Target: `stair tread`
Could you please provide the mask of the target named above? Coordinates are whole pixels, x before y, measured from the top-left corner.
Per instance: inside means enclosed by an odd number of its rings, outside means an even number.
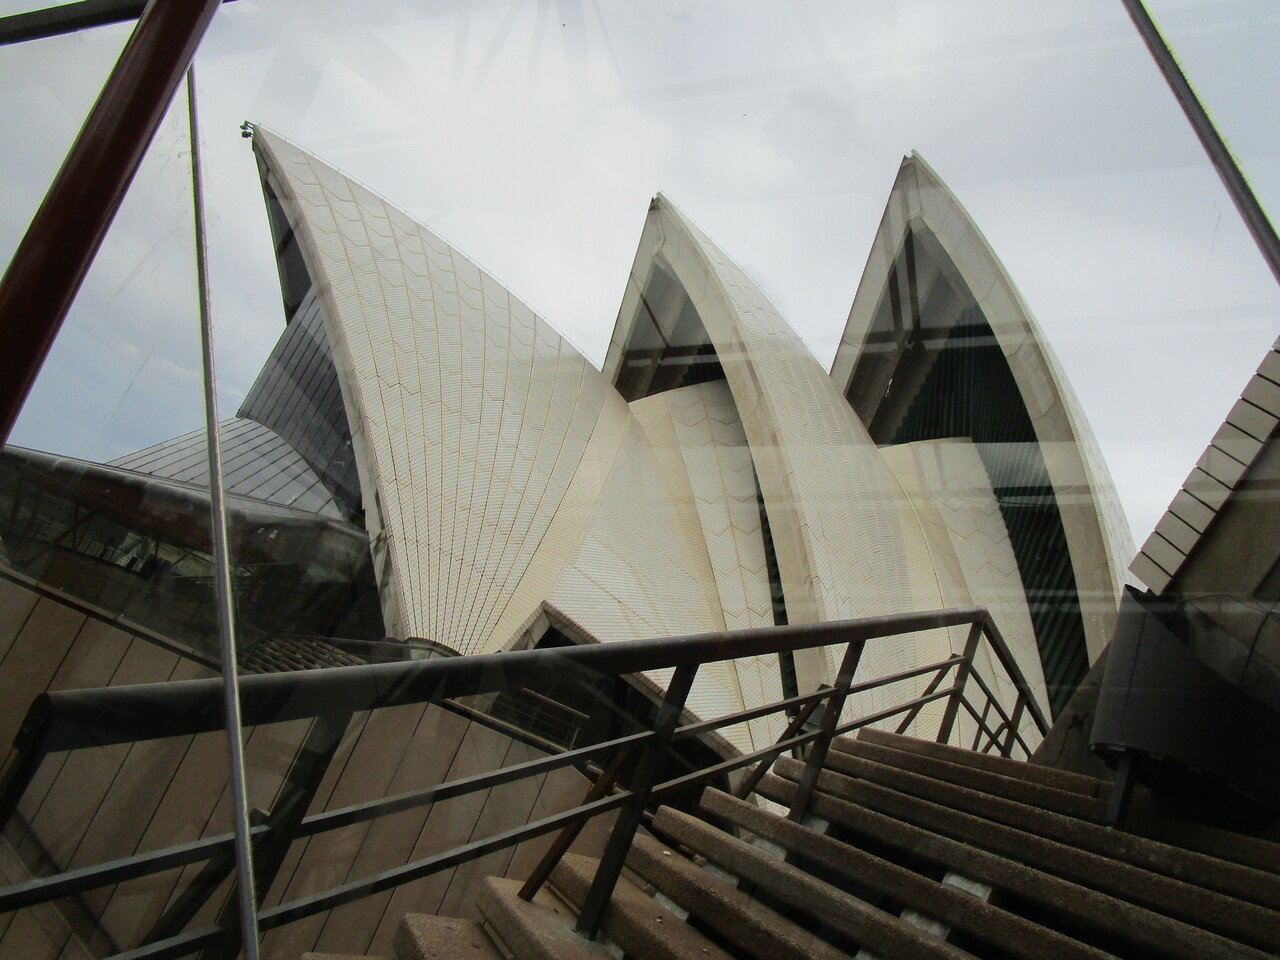
[[[620,877],[602,919],[602,928],[611,940],[636,960],[732,960],[731,956],[625,878]],[[581,907],[599,864],[595,858],[570,854],[563,857],[549,880],[576,909]]]
[[[1086,775],[1042,765],[975,751],[934,741],[890,732],[870,727],[865,727],[858,731],[857,739],[969,766],[974,768],[1016,777],[1061,790],[1088,796],[1105,798],[1109,796],[1111,784],[1107,781]]]
[[[664,806],[655,816],[654,827],[734,874],[767,891],[773,898],[826,924],[843,936],[876,954],[895,957],[946,958],[961,960],[972,956],[919,927],[914,926],[822,880],[690,815]]]
[[[479,909],[508,950],[523,960],[613,960],[612,955],[599,944],[584,939],[575,932],[569,918],[541,904],[522,900],[518,895],[521,885],[519,881],[488,877],[483,881],[478,899]]]
[[[394,937],[394,949],[397,960],[501,960],[503,956],[484,931],[481,923],[475,920],[433,916],[424,914],[408,914],[401,921]]]
[[[1116,862],[1118,870],[1127,867],[1144,871],[1154,884],[1164,886],[1168,880],[1205,888],[1206,895],[1228,897],[1227,904],[1242,903],[1247,909],[1257,905],[1273,910],[1280,906],[1280,877],[1218,858],[1039,807],[996,796],[849,754],[834,752],[828,755],[828,769],[835,773],[880,786],[964,816],[974,817],[998,829],[1018,831],[1036,844],[1052,842],[1069,861],[1092,855]],[[782,757],[776,769],[797,771],[798,763]]]
[[[856,756],[964,787],[1071,816],[1101,822],[1105,819],[1108,802],[1095,796],[1090,796],[1021,778],[1011,768],[1004,768],[1000,772],[918,752],[898,749],[896,745],[883,744],[869,739],[840,738],[832,744],[841,754]]]
[[[1145,789],[1139,786],[1135,791],[1124,827],[1127,831],[1273,874],[1280,873],[1280,842],[1215,826],[1181,819],[1164,813]],[[1030,781],[1100,799],[1109,799],[1111,788],[1109,781],[1028,761],[1021,761],[867,727],[859,731],[856,739]],[[836,738],[832,746],[841,750],[845,738]]]
[[[717,790],[706,789],[700,802],[704,810],[821,865],[824,869],[869,886],[918,911],[989,942],[996,942],[1011,955],[1036,960],[1043,958],[1104,958],[1111,955],[1013,914],[956,887],[931,878],[810,829]]]
[[[996,808],[996,798],[982,797],[983,802],[967,810],[928,798],[929,791],[916,782],[907,790],[825,769],[819,777],[819,789],[912,823],[927,830],[985,849],[1002,857],[1016,859],[1038,869],[1136,903],[1237,940],[1269,949],[1280,943],[1280,914],[1268,908],[1114,857],[1116,850],[1097,852],[1080,843],[1053,838],[1042,824],[1020,828],[985,816],[983,807]],[[1147,846],[1156,843],[1075,820],[1076,824],[1106,833],[1123,853],[1132,854],[1134,846],[1151,854]],[[798,776],[803,766],[786,758],[777,765],[781,773]],[[862,773],[878,774],[863,767],[880,766],[851,757]],[[1155,853],[1187,853],[1173,848]],[[914,780],[928,780],[912,773]]]
[[[1197,960],[1237,960],[1241,957],[1263,958],[1263,953],[1168,916],[922,827],[869,807],[857,800],[845,800],[835,792],[817,792],[812,799],[813,813],[847,830],[939,866],[962,873],[1000,890],[1011,891],[1052,914],[1063,916],[1071,926],[1082,925],[1164,955]],[[762,796],[785,805],[791,803],[796,787],[795,783],[770,774],[762,779],[757,789]]]
[[[713,930],[717,937],[756,960],[848,960],[848,955],[756,901],[746,893],[712,875],[650,837],[637,835],[626,862],[636,873]]]
[[[1159,841],[1198,851],[1203,854],[1275,875],[1280,874],[1280,844],[1275,841],[1196,822],[1179,819],[1162,814],[1142,791],[1135,790],[1129,813],[1123,825],[1126,830]]]
[[[866,728],[855,738],[834,740],[809,801],[813,816],[840,829],[833,837],[709,787],[698,800],[703,818],[668,806],[658,808],[651,824],[670,846],[644,833],[635,836],[625,862],[642,886],[650,884],[690,915],[688,924],[626,878],[620,878],[600,921],[605,944],[587,941],[573,929],[573,905],[584,902],[599,863],[591,858],[566,854],[534,902],[520,900],[518,881],[487,877],[476,900],[485,923],[410,914],[402,922],[394,940],[397,960],[502,960],[601,960],[620,955],[632,960],[848,960],[851,954],[919,960],[973,960],[990,952],[1019,960],[1100,960],[1137,953],[1189,960],[1235,960],[1280,955],[1280,873],[1201,850],[1221,846],[1264,864],[1269,844],[1214,828],[1188,830],[1189,844],[1111,828],[1102,823],[1110,786],[1105,781]],[[783,755],[756,788],[759,796],[786,805],[794,798],[805,764]],[[1178,823],[1152,814],[1144,829],[1166,832]],[[311,953],[303,960],[372,960]],[[719,825],[726,823],[759,839],[752,844]]]

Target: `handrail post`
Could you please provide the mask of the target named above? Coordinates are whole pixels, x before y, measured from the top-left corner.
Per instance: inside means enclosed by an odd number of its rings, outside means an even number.
[[[667,689],[667,693],[654,724],[654,736],[647,745],[629,785],[632,796],[621,809],[597,868],[596,875],[583,903],[576,929],[578,933],[588,939],[594,939],[599,928],[605,908],[610,899],[638,826],[654,780],[678,722],[698,668],[697,663],[677,668]]]
[[[15,754],[0,780],[0,829],[6,827],[47,753],[47,735],[52,722],[52,713],[47,694],[42,694],[33,701],[24,718],[14,741]]]
[[[1009,721],[1007,733],[1001,746],[1002,756],[1007,757],[1011,756],[1014,741],[1017,735],[1017,731],[1027,704],[1026,697],[1020,692]]]
[[[843,660],[833,689],[825,705],[820,727],[821,733],[811,746],[805,768],[787,818],[798,823],[803,817],[839,722],[845,701],[865,645],[865,641],[859,640],[850,643]]]
[[[761,759],[754,769],[743,781],[733,795],[740,799],[744,799],[752,792],[780,755],[785,748],[779,748],[779,750]],[[809,719],[820,701],[814,700],[803,707],[793,716],[781,735],[776,739],[775,743],[783,743],[795,736]]]
[[[958,665],[954,690],[947,702],[936,739],[938,743],[945,744],[950,740],[958,711],[961,697],[971,671],[983,630],[983,621],[977,618],[972,625],[966,643],[963,655],[963,661]]]
[[[999,734],[999,727],[993,732],[988,726],[988,718],[994,701],[990,693],[984,691],[985,700],[981,713],[975,717],[977,726],[975,733],[974,740],[971,750],[978,753],[983,734],[987,736],[989,743],[994,744]]]
[[[527,879],[518,894],[521,899],[528,901],[536,894],[585,826],[587,817],[580,815],[557,835]],[[590,785],[581,802],[582,807],[592,803],[608,794],[615,782],[617,773],[630,750],[625,748],[617,749],[599,775]]]
[[[1006,642],[989,613],[983,613],[982,625],[990,647],[1008,677],[1013,680],[1015,686],[1026,702],[1026,709],[1040,734],[1044,737],[1049,732],[1050,724]]]
[[[941,684],[952,667],[957,665],[949,662],[938,668],[933,678],[919,696],[928,696],[936,691]],[[925,704],[921,703],[912,708],[906,715],[895,730],[896,734],[904,734],[922,710]]]

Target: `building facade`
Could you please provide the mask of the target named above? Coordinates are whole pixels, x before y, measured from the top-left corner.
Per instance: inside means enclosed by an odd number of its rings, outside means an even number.
[[[756,283],[664,195],[652,199],[603,367],[597,370],[543,318],[427,227],[301,148],[259,126],[253,135],[278,260],[286,327],[243,405],[221,428],[243,672],[253,673],[574,644],[610,643],[977,605],[988,607],[1045,712],[1057,712],[1108,641],[1130,545],[1104,465],[1060,369],[1014,286],[959,203],[918,155],[903,160],[831,370],[824,369]],[[9,447],[0,458],[0,527],[5,565],[1,678],[13,693],[0,721],[11,737],[44,690],[209,677],[217,670],[204,440],[194,432],[100,465]],[[537,703],[498,700],[361,714],[325,740],[321,730],[267,724],[247,734],[255,803],[273,811],[310,776],[309,804],[339,804],[368,790],[394,792],[529,758],[578,742],[586,712],[571,690],[532,690]],[[118,753],[86,750],[41,777],[16,807],[1,865],[15,876],[38,875],[216,832],[222,773],[205,734]],[[582,789],[576,774],[464,807],[420,809],[392,840],[384,824],[309,842],[305,851],[259,864],[267,904],[418,856],[445,837],[461,844],[482,823],[516,826]],[[383,950],[405,909],[464,910],[477,876],[527,871],[541,849],[527,845],[270,933],[270,951]],[[231,913],[224,886],[177,898],[163,879],[123,884],[72,909],[21,915],[52,934],[104,953]],[[813,689],[834,679],[837,651],[819,649],[728,661],[701,669],[687,708],[708,720]],[[952,627],[867,647],[858,677],[887,677],[944,658],[964,644],[965,631]],[[765,748],[779,736],[782,717],[731,726],[709,749],[722,754]],[[641,713],[670,678],[660,671],[610,695],[624,712]],[[901,692],[881,687],[848,706],[864,714],[901,702]],[[975,667],[1000,700],[1015,695],[1005,671],[982,661]],[[941,705],[920,711],[915,726],[932,734]],[[130,768],[147,756],[151,772],[130,790]],[[494,721],[523,729],[523,740],[495,732]]]
[[[830,373],[825,370],[752,280],[667,198],[652,199],[603,369],[597,370],[545,320],[449,244],[391,204],[285,139],[258,127],[253,140],[276,248],[287,327],[235,418],[223,423],[224,471],[234,503],[246,506],[238,535],[241,618],[262,636],[418,639],[463,655],[537,645],[549,630],[576,643],[605,642],[979,604],[989,606],[1047,707],[1057,710],[1105,645],[1131,546],[1106,470],[1065,378],[1009,277],[959,203],[918,155],[903,160]],[[827,653],[811,652],[788,662],[741,663],[700,681],[693,708],[712,716],[830,681],[834,667]],[[208,469],[197,432],[96,467],[124,490],[161,487],[198,505]],[[903,670],[956,641],[941,634],[871,654],[870,674]],[[281,562],[283,519],[316,532],[290,564]],[[256,609],[252,597],[298,594],[297,605]],[[312,597],[327,590],[343,597],[326,614]],[[26,533],[5,531],[16,552]]]

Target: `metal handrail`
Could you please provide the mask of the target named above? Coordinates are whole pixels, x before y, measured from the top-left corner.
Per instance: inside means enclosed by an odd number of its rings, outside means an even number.
[[[1033,703],[1035,698],[985,608],[977,606],[816,624],[778,626],[668,638],[563,647],[248,676],[241,681],[242,710],[245,726],[311,718],[331,712],[369,710],[508,689],[542,669],[578,669],[607,677],[869,640],[978,622],[1021,695]],[[17,747],[42,739],[49,752],[222,730],[220,679],[42,693],[14,741]],[[1031,709],[1038,727],[1049,729],[1038,703]],[[37,705],[43,701],[48,712],[42,724]]]
[[[1013,738],[1017,739],[1024,751],[1030,754],[1030,749],[1026,743],[1016,731],[1016,722],[1004,709],[994,693],[980,675],[975,673],[971,677],[986,699],[986,703],[995,711],[1001,722],[995,730],[990,732],[991,740],[995,740],[1000,731],[1010,731]],[[974,719],[978,720],[972,707],[965,698],[961,698],[962,704],[967,708]],[[987,732],[985,728],[985,721],[979,720],[980,732]],[[1015,715],[1023,702],[1019,700],[1014,710]],[[977,750],[976,744],[972,749]]]
[[[832,737],[905,713],[909,724],[928,702],[947,701],[943,721],[947,735],[961,705],[975,713],[963,695],[980,639],[984,637],[1018,690],[1014,717],[1028,716],[1044,735],[1048,722],[985,608],[968,607],[833,623],[785,626],[671,638],[249,676],[241,678],[242,712],[248,726],[517,689],[541,673],[612,677],[676,667],[653,728],[429,788],[299,818],[288,824],[263,823],[253,827],[254,842],[284,842],[535,775],[631,750],[640,754],[624,788],[610,795],[599,787],[577,807],[440,854],[261,911],[263,930],[349,902],[547,832],[576,833],[590,817],[615,809],[621,810],[579,925],[583,933],[593,935],[644,809],[656,800],[754,764],[751,786],[783,752],[809,746],[805,774],[790,815],[801,817]],[[34,702],[15,742],[19,751],[0,784],[0,823],[6,822],[42,757],[49,752],[199,733],[221,728],[221,680],[203,680],[45,693]],[[847,647],[834,686],[716,718],[679,723],[689,688],[702,663],[843,644]],[[233,838],[228,833],[0,889],[0,912],[175,867],[226,856]],[[777,713],[791,716],[786,730],[773,745],[659,782],[655,779],[670,743]],[[853,683],[864,646],[870,640],[959,625],[973,625],[964,651],[932,664]],[[935,673],[921,695],[848,722],[842,716],[849,696]],[[130,957],[172,957],[218,942],[219,926],[183,933],[120,955]],[[1015,723],[997,702],[996,710],[1005,722],[995,732],[982,723],[991,747],[1007,754],[1015,741],[1027,749]],[[529,897],[555,863],[541,863],[526,887]],[[977,685],[991,702],[991,691],[979,677]],[[943,688],[944,677],[954,669],[955,681]]]

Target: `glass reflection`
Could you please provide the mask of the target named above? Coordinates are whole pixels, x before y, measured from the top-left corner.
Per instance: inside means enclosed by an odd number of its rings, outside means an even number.
[[[406,912],[474,918],[484,876],[528,877],[551,832],[436,869],[442,851],[573,807],[592,784],[640,782],[644,763],[596,756],[443,799],[431,790],[657,728],[676,674],[670,665],[601,673],[577,666],[580,652],[640,639],[977,605],[989,608],[1012,654],[957,622],[868,645],[842,707],[797,702],[840,678],[841,649],[781,649],[699,667],[681,722],[734,721],[675,742],[653,774],[660,781],[770,748],[782,733],[904,708],[878,724],[991,752],[1035,749],[1034,704],[1083,730],[1077,690],[1111,638],[1130,559],[1127,516],[1148,540],[1132,572],[1170,597],[1158,616],[1191,622],[1185,646],[1254,698],[1274,701],[1274,556],[1237,545],[1274,515],[1267,446],[1280,414],[1272,340],[1275,294],[1183,133],[1114,4],[1049,9],[930,3],[633,9],[629,6],[314,4],[303,17],[245,1],[225,7],[202,50],[221,373],[240,650],[256,724],[247,737],[268,955],[387,952]],[[226,833],[228,797],[218,734],[203,728],[160,739],[140,729],[216,670],[204,447],[199,433],[191,275],[183,141],[172,121],[155,147],[0,466],[0,680],[12,694],[4,737],[42,691],[151,684],[131,741],[57,752],[42,760],[6,832],[9,873],[30,877]],[[235,867],[222,849],[209,858],[0,919],[0,957],[82,941],[97,956],[216,923],[233,930]],[[1276,19],[1263,7],[1182,4],[1160,11],[1265,195],[1275,181],[1271,133],[1239,90],[1267,89]],[[414,670],[498,650],[547,656],[537,670],[503,666],[444,697]],[[1153,947],[1048,903],[1028,910],[1037,921],[1123,955]],[[70,122],[57,117],[8,160],[14,182],[36,184]],[[918,144],[944,170],[968,212],[938,183],[888,194],[901,155]],[[761,810],[799,790],[801,761],[784,756],[759,793]],[[929,670],[953,657],[974,701],[961,704]],[[26,129],[58,83],[42,79],[11,115]],[[1105,767],[1051,735],[1046,754],[1107,778]],[[1259,811],[1213,799],[1210,821],[1259,824]],[[1221,911],[1219,933],[1260,944],[1242,912]],[[574,849],[601,854],[613,814],[591,824]],[[37,45],[70,61],[105,32]],[[883,760],[896,741],[869,733],[852,750]],[[841,325],[869,241],[872,252],[847,325]],[[232,932],[190,949],[236,953]],[[34,54],[1,51],[29,79]],[[738,718],[737,711],[786,700],[773,714]],[[740,774],[722,770],[707,782],[728,789]],[[15,243],[24,212],[2,218]],[[965,949],[993,946],[967,930]]]

